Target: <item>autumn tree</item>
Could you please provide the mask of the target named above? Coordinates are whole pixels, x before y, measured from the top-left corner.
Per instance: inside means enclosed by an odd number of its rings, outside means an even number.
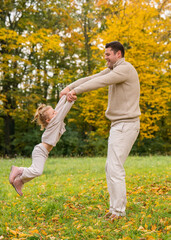
[[[28,122],[36,107],[39,102],[45,102],[49,99],[49,95],[54,97],[49,100],[56,103],[57,95],[54,91],[60,82],[61,68],[61,60],[64,54],[60,37],[61,32],[64,26],[66,30],[69,23],[64,25],[63,16],[69,16],[67,12],[68,5],[68,1],[63,1],[58,3],[54,1],[1,1],[0,24],[0,43],[1,65],[1,73],[0,77],[1,83],[0,87],[1,105],[1,109],[0,117],[3,121],[1,126],[4,128],[2,142],[6,154],[12,152],[13,139],[15,135],[15,129],[19,127],[18,131],[21,135],[18,135],[18,139],[22,138],[22,132],[29,126]],[[59,94],[59,89],[57,93]]]
[[[141,140],[158,136],[160,131],[167,141],[168,135],[167,122],[169,122],[168,109],[169,90],[168,86],[169,76],[169,51],[170,45],[168,41],[169,33],[169,25],[167,11],[169,1],[158,1],[134,0],[130,1],[88,0],[47,0],[35,0],[0,0],[1,9],[0,14],[0,66],[1,70],[0,77],[0,96],[1,100],[0,111],[0,151],[7,154],[18,152],[22,154],[31,153],[32,145],[37,142],[40,135],[30,124],[34,110],[40,102],[50,103],[54,106],[59,98],[59,93],[65,86],[79,78],[99,72],[105,68],[104,51],[104,43],[119,39],[124,45],[126,50],[126,60],[131,62],[136,68],[139,74],[141,85],[141,108],[142,112],[141,123]],[[75,153],[80,152],[87,154],[96,153],[95,149],[98,144],[104,148],[103,141],[107,139],[110,122],[106,119],[104,114],[107,104],[107,88],[83,94],[73,106],[69,120],[70,124],[67,132],[75,138],[79,138],[78,146],[74,145]],[[73,145],[68,142],[69,136],[66,132],[67,139],[65,137],[61,141],[64,147],[63,152],[68,153],[67,147]]]
[[[104,1],[84,0],[80,1],[73,1],[74,11],[74,18],[77,23],[78,38],[80,43],[76,52],[79,58],[79,65],[78,73],[75,80],[79,78],[94,74],[104,69],[105,66],[104,55],[100,50],[103,46],[102,41],[98,36],[105,28],[106,20],[107,15],[112,12],[110,8],[111,4],[105,5],[104,7]],[[107,104],[107,88],[104,90],[98,90],[87,94],[83,94],[76,103],[75,109],[76,117],[73,121],[82,132],[84,132],[85,141],[89,141],[87,139],[96,139],[100,136],[107,137],[110,123],[106,120],[104,114]],[[113,9],[119,6],[120,1],[116,1],[113,5]]]
[[[169,29],[169,22],[166,10],[168,5],[168,1],[164,1],[159,3],[154,1],[135,1],[120,1],[121,3],[118,7],[117,11],[113,11],[109,16],[106,16],[106,29],[98,35],[97,41],[103,39],[103,44],[116,40],[122,42],[126,50],[125,58],[134,65],[138,72],[141,86],[141,92],[140,105],[142,114],[141,117],[141,140],[145,138],[153,138],[157,136],[161,126],[161,122],[168,117],[168,105],[167,103],[170,97],[169,80],[169,53],[170,45],[168,41]],[[96,124],[96,131],[102,130],[103,126],[100,122],[100,118],[96,119],[95,115],[98,105],[98,100],[91,103],[88,100],[93,94],[88,93],[84,99],[85,100],[82,104],[82,114],[88,123],[95,126]],[[108,9],[110,1],[101,1],[101,4]],[[90,105],[91,107],[91,112],[95,114],[93,120],[89,113]],[[106,96],[106,91],[105,89],[101,91],[101,95],[104,90],[104,96]],[[103,123],[107,125],[107,120]],[[95,95],[97,96],[98,96],[98,90]],[[94,95],[93,99],[97,99]],[[87,100],[90,104],[86,104]],[[104,134],[106,132],[100,131]]]

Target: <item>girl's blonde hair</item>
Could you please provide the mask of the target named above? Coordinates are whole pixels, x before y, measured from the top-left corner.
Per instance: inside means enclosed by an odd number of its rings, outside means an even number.
[[[36,121],[39,126],[40,124],[41,128],[40,130],[44,130],[44,129],[48,124],[46,121],[48,117],[46,112],[52,107],[44,104],[41,104],[37,109],[35,114],[34,117],[33,121],[32,122]]]

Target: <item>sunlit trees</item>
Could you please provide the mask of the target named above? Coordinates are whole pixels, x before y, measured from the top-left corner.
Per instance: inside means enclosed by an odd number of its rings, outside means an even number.
[[[4,120],[2,124],[4,130],[2,136],[5,137],[1,139],[5,149],[5,153],[9,154],[12,149],[13,141],[12,141],[15,136],[16,123],[17,123],[22,137],[22,132],[29,126],[28,121],[31,117],[35,108],[39,102],[46,101],[49,96],[53,95],[50,100],[56,103],[57,94],[55,95],[53,90],[54,86],[58,84],[58,77],[60,74],[60,69],[59,62],[63,55],[62,43],[59,35],[60,33],[60,24],[62,25],[63,21],[60,17],[57,18],[60,8],[58,8],[58,12],[56,12],[56,8],[51,10],[55,5],[51,6],[49,0],[46,6],[44,1],[1,1],[0,24],[0,39],[1,81],[0,91],[1,101],[1,112],[0,117]],[[54,30],[50,24],[55,23],[58,28],[58,32]],[[62,9],[65,11],[63,2]],[[56,4],[53,0],[51,4]],[[46,19],[49,18],[49,23]],[[53,80],[55,76],[55,82]]]
[[[128,1],[90,0],[57,0],[42,1],[14,0],[0,0],[1,9],[0,14],[0,143],[0,151],[5,154],[23,153],[29,154],[26,150],[41,138],[31,123],[33,113],[40,102],[48,102],[54,106],[59,98],[59,93],[62,88],[81,77],[97,73],[105,68],[104,51],[104,45],[109,41],[117,40],[124,44],[126,51],[125,59],[132,63],[138,71],[141,85],[141,97],[140,102],[142,114],[141,119],[141,130],[139,147],[143,139],[160,138],[167,142],[169,137],[168,125],[169,121],[168,110],[170,93],[169,82],[169,55],[170,45],[169,41],[168,0],[160,1],[132,0]],[[105,117],[105,111],[107,104],[107,88],[82,94],[73,106],[70,117],[70,133],[74,135],[77,130],[82,142],[91,152],[91,143],[96,144],[99,139],[107,139],[110,123]]]
[[[115,12],[107,17],[106,15],[106,29],[100,34],[98,39],[103,39],[103,44],[116,40],[122,42],[126,50],[125,60],[132,63],[138,71],[141,85],[141,93],[140,104],[142,113],[141,120],[141,138],[151,138],[155,137],[161,126],[160,121],[168,116],[168,102],[170,94],[169,83],[169,50],[170,46],[168,38],[169,32],[169,25],[168,16],[164,14],[168,0],[160,4],[154,1],[135,1],[123,1]],[[88,111],[83,110],[85,119],[87,119]],[[108,5],[108,1],[102,1],[107,9]],[[89,107],[85,102],[83,107],[89,109]],[[94,106],[94,111],[96,111],[97,107],[95,101]],[[101,129],[101,124],[96,123]],[[94,117],[94,122],[98,120]],[[104,91],[104,97],[106,94],[105,89]],[[89,94],[88,92],[87,97],[88,99]]]

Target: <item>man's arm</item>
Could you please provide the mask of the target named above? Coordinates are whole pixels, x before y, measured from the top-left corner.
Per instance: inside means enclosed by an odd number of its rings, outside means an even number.
[[[66,87],[61,91],[59,96],[60,98],[65,95],[67,95],[67,93],[71,90],[68,86]]]
[[[79,86],[84,83],[89,81],[90,80],[95,78],[99,76],[101,76],[108,73],[110,70],[108,69],[106,69],[98,73],[91,76],[90,76],[83,78],[77,80],[70,84],[60,92],[60,98],[64,95],[66,95],[73,89]],[[76,100],[75,98],[74,101]]]
[[[86,82],[90,81],[90,80],[95,78],[99,76],[101,76],[107,74],[110,70],[108,69],[106,69],[96,74],[83,78],[79,79],[68,85],[69,89],[71,90],[77,87]]]
[[[128,79],[129,71],[129,67],[127,66],[119,66],[112,70],[108,73],[102,76],[99,76],[95,78],[90,80],[89,82],[84,83],[77,87],[73,89],[75,91],[76,95],[81,93],[90,91],[95,90],[99,88],[105,87],[110,85],[115,84],[121,83],[127,80]]]
[[[110,85],[124,82],[128,78],[129,70],[127,66],[118,67],[111,71],[109,73],[102,76],[99,76],[90,80],[90,81],[84,83],[67,93],[67,100],[71,102],[77,96],[75,95],[81,94],[81,93],[90,91],[95,90],[99,88],[105,87]]]

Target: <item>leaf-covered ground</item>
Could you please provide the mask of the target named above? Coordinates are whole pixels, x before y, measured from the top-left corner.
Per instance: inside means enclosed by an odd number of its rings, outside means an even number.
[[[49,158],[46,163],[44,174],[40,177],[33,180],[25,185],[23,190],[24,196],[19,197],[8,181],[8,178],[11,165],[28,166],[31,164],[31,159],[0,159],[0,202],[1,206],[0,217],[0,239],[6,240],[9,239],[13,240],[20,239],[34,240],[77,239],[81,240],[92,239],[107,239],[111,240],[118,239],[137,239],[141,240],[150,239],[170,239],[169,235],[171,228],[169,221],[169,187],[170,157],[165,156],[137,157],[128,157],[125,166],[126,172],[127,194],[127,216],[112,223],[103,218],[108,209],[108,194],[104,168],[105,168],[105,158]]]

